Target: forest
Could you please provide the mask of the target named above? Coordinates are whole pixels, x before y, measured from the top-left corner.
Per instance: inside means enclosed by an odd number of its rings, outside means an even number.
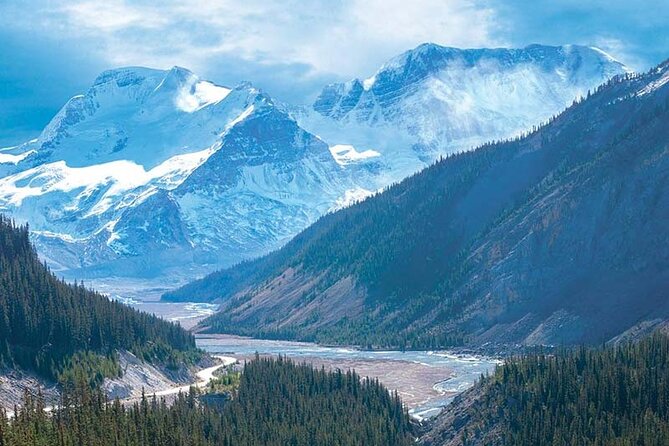
[[[222,302],[221,311],[202,323],[201,329],[212,332],[357,345],[375,348],[424,349],[490,341],[474,337],[499,323],[511,323],[527,314],[541,321],[568,306],[583,323],[570,343],[599,343],[623,331],[651,309],[668,311],[663,302],[667,258],[661,248],[666,242],[667,195],[664,178],[669,98],[666,87],[644,96],[634,95],[660,75],[660,67],[645,74],[616,77],[542,126],[509,141],[487,143],[476,150],[453,155],[358,204],[325,216],[273,254],[217,272],[165,295],[164,300],[202,299]],[[351,279],[364,297],[364,310],[347,317],[337,317],[342,311],[323,304],[299,318],[293,316],[342,281]],[[284,297],[271,288],[288,282],[302,294],[276,311]],[[532,325],[503,341],[516,343],[535,329]],[[624,311],[603,303],[613,294]],[[596,315],[608,311],[611,317],[600,318]]]
[[[98,384],[107,376],[117,376],[121,373],[117,360],[117,350],[129,350],[144,360],[174,367],[193,362],[201,356],[192,335],[177,325],[148,314],[140,312],[88,289],[82,284],[69,284],[59,279],[42,263],[29,239],[29,227],[18,226],[11,220],[0,216],[0,366],[22,368],[34,371],[45,378],[53,380],[73,380],[77,377],[84,377],[92,384]]]
[[[600,348],[581,347],[552,354],[531,354],[509,360],[492,375],[483,379],[471,393],[478,395],[476,403],[465,410],[466,427],[457,433],[458,437],[453,438],[451,425],[437,428],[423,444],[430,445],[504,445],[661,446],[669,444],[669,339],[666,334],[657,333],[638,342]],[[461,398],[450,411],[457,411],[466,398]]]
[[[269,359],[257,358],[245,364],[238,388],[222,408],[202,404],[194,387],[188,394],[180,394],[172,404],[146,396],[133,405],[125,406],[117,400],[109,402],[99,390],[92,390],[86,385],[80,385],[64,393],[60,407],[51,414],[46,413],[40,396],[27,394],[25,403],[11,421],[0,412],[0,446],[76,445],[97,446],[286,446],[336,445],[345,446],[407,446],[414,444],[408,415],[398,396],[390,393],[376,380],[361,379],[355,372],[327,372],[283,358]]]

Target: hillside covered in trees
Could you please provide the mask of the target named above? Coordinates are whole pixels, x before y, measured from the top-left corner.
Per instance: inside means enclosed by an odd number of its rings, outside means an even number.
[[[105,376],[120,374],[116,358],[117,350],[128,350],[144,360],[167,365],[175,365],[193,361],[200,355],[192,335],[178,326],[151,315],[137,311],[86,288],[81,284],[70,285],[56,278],[39,260],[36,252],[29,240],[29,232],[27,226],[16,226],[12,221],[0,215],[0,366],[22,368],[34,371],[48,379],[73,378],[78,374],[98,383]]]
[[[490,342],[539,344],[603,342],[642,322],[668,318],[669,246],[669,151],[669,62],[645,74],[617,77],[543,126],[515,140],[488,144],[474,151],[451,156],[364,202],[324,217],[276,253],[213,274],[164,296],[166,300],[212,300],[223,303],[220,312],[202,323],[202,331],[356,344],[371,347],[418,348],[444,347],[458,343],[482,344]]]
[[[656,334],[639,342],[601,349],[590,349],[583,347],[554,355],[530,355],[510,360],[494,374],[460,397],[437,418],[434,430],[421,440],[424,446],[568,445],[591,446],[661,446],[669,444],[669,338],[664,334]]]
[[[64,396],[63,405],[50,416],[45,413],[39,398],[28,397],[28,401],[13,420],[9,421],[0,414],[0,445],[12,446],[59,445],[114,446],[286,446],[338,445],[345,446],[398,446],[414,444],[410,429],[409,418],[398,397],[390,394],[378,381],[362,380],[354,373],[328,372],[305,365],[298,365],[286,359],[256,359],[245,365],[240,385],[233,398],[220,409],[200,404],[193,390],[187,395],[181,394],[170,407],[163,401],[145,398],[131,407],[125,407],[118,402],[107,403],[102,393],[90,390],[85,386]]]

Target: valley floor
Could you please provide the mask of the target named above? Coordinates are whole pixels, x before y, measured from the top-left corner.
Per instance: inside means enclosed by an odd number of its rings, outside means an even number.
[[[439,390],[438,384],[454,374],[453,370],[445,367],[435,367],[425,364],[406,361],[363,359],[332,359],[308,356],[299,358],[299,361],[304,362],[318,369],[323,368],[328,371],[334,371],[338,369],[344,371],[353,370],[363,377],[377,379],[387,388],[391,391],[396,391],[414,418],[420,419],[424,417],[438,413],[442,404],[446,401],[455,397],[459,392]],[[253,356],[240,357],[240,360],[251,360]]]
[[[229,355],[237,358],[242,362],[252,359],[256,353],[266,357],[286,356],[299,363],[305,362],[317,368],[323,367],[327,370],[354,370],[361,376],[379,380],[385,387],[392,391],[397,391],[413,417],[420,420],[435,415],[456,396],[471,386],[483,374],[493,371],[499,360],[469,355],[457,355],[446,352],[416,351],[367,351],[344,347],[329,347],[311,343],[255,339],[229,335],[196,335],[198,346],[211,354]]]

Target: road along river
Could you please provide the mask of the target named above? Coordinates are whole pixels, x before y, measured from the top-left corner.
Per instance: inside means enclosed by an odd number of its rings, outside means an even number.
[[[188,393],[191,386],[201,389],[207,386],[214,377],[214,373],[221,368],[235,363],[238,361],[235,357],[219,355],[211,355],[221,361],[219,364],[202,370],[196,373],[197,381],[190,384],[155,392],[155,396],[161,396],[174,395],[180,393]]]
[[[351,348],[327,347],[309,343],[261,340],[224,335],[197,336],[197,345],[212,354],[220,354],[237,358],[242,361],[252,358],[256,352],[269,356],[284,355],[300,362],[307,362],[317,367],[324,367],[329,370],[340,369],[355,369],[360,375],[379,379],[388,388],[398,392],[414,417],[419,419],[435,415],[458,394],[470,387],[483,374],[491,372],[501,361],[489,358],[438,351],[363,351]],[[218,305],[192,302],[168,303],[157,301],[157,295],[149,301],[115,295],[116,298],[140,310],[152,313],[171,321],[177,322],[189,329],[205,317],[215,312]]]
[[[179,393],[188,393],[191,386],[200,389],[205,388],[214,377],[216,371],[222,368],[236,363],[237,359],[231,356],[215,355],[211,355],[219,361],[216,365],[201,370],[196,373],[196,381],[186,385],[177,386],[151,393],[147,393],[148,396],[154,395],[158,397],[163,396],[177,395]],[[125,405],[140,400],[135,397],[121,400]],[[46,412],[51,412],[55,410],[57,406],[48,406],[44,408]],[[10,410],[6,411],[6,415],[9,419],[14,417],[14,412]]]

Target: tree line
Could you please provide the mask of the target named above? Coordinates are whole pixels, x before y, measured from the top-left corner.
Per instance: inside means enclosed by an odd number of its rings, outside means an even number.
[[[478,400],[466,410],[467,425],[450,444],[469,445],[534,445],[627,446],[660,446],[669,444],[669,338],[664,334],[658,333],[639,342],[604,348],[592,348],[582,347],[553,354],[533,354],[509,360],[492,375],[483,379],[475,393],[479,394]],[[436,441],[425,444],[441,444]]]
[[[140,312],[88,289],[82,284],[69,284],[59,279],[42,263],[29,239],[29,227],[17,225],[9,219],[0,215],[0,366],[19,367],[34,371],[49,380],[77,375],[85,376],[92,382],[98,382],[105,376],[120,374],[117,362],[116,351],[120,349],[129,350],[144,360],[176,366],[196,359],[200,354],[195,345],[194,337],[176,324],[165,321],[155,316]]]
[[[408,415],[398,396],[390,393],[376,380],[361,379],[355,372],[329,372],[283,358],[273,359],[257,358],[245,365],[238,388],[222,408],[201,404],[194,388],[187,394],[179,394],[170,406],[164,399],[144,397],[137,403],[125,408],[118,400],[109,403],[100,390],[91,390],[85,383],[65,392],[60,407],[51,414],[46,414],[41,397],[27,394],[25,404],[11,421],[0,411],[0,446],[52,445],[123,446],[310,446],[314,445],[407,446],[413,443]]]

